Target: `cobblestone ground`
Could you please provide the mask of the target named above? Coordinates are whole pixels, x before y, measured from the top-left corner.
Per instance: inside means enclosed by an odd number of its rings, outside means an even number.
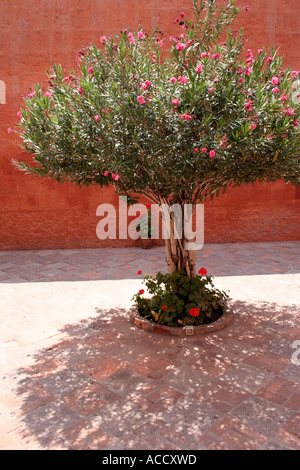
[[[221,449],[300,450],[300,364],[300,318],[300,242],[294,242],[215,245],[206,245],[198,254],[198,266],[207,268],[214,277],[215,285],[229,293],[235,321],[224,330],[204,336],[178,338],[158,335],[137,329],[127,319],[132,297],[142,285],[137,272],[151,273],[166,269],[164,247],[157,247],[147,251],[140,248],[0,252],[0,449],[99,449],[170,450]]]

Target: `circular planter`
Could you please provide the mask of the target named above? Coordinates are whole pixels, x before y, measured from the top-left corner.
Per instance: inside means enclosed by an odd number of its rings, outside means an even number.
[[[184,337],[189,336],[203,335],[220,330],[231,324],[233,320],[233,312],[229,310],[226,310],[221,317],[217,320],[209,324],[192,326],[178,327],[174,327],[163,325],[158,324],[150,321],[139,315],[138,308],[136,304],[131,307],[129,314],[129,318],[132,324],[143,330],[154,333],[162,334],[172,336]]]

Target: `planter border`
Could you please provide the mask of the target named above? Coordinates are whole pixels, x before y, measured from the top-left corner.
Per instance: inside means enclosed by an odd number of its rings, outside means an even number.
[[[129,312],[129,318],[130,322],[139,328],[145,331],[172,336],[182,337],[202,335],[208,334],[212,332],[218,331],[226,327],[232,323],[233,319],[233,310],[227,309],[219,319],[209,324],[192,326],[180,327],[174,327],[163,325],[157,324],[146,319],[139,314],[137,304],[134,304],[131,308]]]

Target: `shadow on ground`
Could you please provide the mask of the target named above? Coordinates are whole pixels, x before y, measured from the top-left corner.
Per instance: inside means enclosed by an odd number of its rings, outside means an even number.
[[[33,435],[41,448],[56,449],[206,449],[208,444],[201,437],[225,417],[229,420],[233,419],[263,435],[262,444],[268,441],[276,430],[291,418],[291,410],[258,397],[256,392],[278,374],[284,379],[299,381],[299,371],[291,362],[291,332],[299,323],[299,308],[295,305],[282,306],[265,302],[253,304],[236,301],[231,303],[235,314],[233,325],[219,332],[202,337],[177,338],[165,337],[142,331],[132,326],[128,320],[128,312],[124,309],[97,310],[98,316],[65,326],[61,331],[62,339],[39,351],[32,357],[32,366],[19,368],[10,378],[15,384],[15,393],[21,404],[19,409],[15,411],[24,425],[23,435]],[[281,361],[283,367],[266,369],[254,367],[247,361],[252,354],[272,354]],[[229,449],[234,444],[226,442]],[[223,393],[222,399],[217,398]]]

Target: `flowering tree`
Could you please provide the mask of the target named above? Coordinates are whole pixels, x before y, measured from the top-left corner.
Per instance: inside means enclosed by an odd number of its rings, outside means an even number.
[[[299,165],[300,149],[299,128],[300,108],[295,87],[299,72],[283,69],[283,60],[272,47],[269,53],[262,48],[257,51],[245,50],[242,30],[237,33],[229,29],[239,11],[234,0],[228,0],[226,6],[221,7],[213,0],[192,0],[194,16],[189,21],[182,12],[176,20],[179,29],[178,36],[166,39],[157,29],[150,34],[140,29],[136,32],[125,30],[115,37],[101,37],[99,45],[91,45],[76,58],[80,70],[66,74],[60,66],[55,65],[49,77],[49,89],[45,92],[38,83],[25,99],[19,130],[23,146],[33,157],[33,164],[17,163],[18,167],[28,172],[52,178],[60,182],[73,182],[83,185],[113,185],[117,193],[128,196],[130,202],[136,201],[136,195],[143,195],[156,204],[178,204],[181,208],[186,204],[196,205],[225,191],[227,187],[263,181],[268,182],[283,178],[287,183],[298,184],[300,174]],[[170,274],[182,271],[189,279],[197,277],[194,251],[186,248],[188,240],[184,231],[178,240],[175,235],[174,218],[171,217],[170,238],[166,240],[167,260]]]

